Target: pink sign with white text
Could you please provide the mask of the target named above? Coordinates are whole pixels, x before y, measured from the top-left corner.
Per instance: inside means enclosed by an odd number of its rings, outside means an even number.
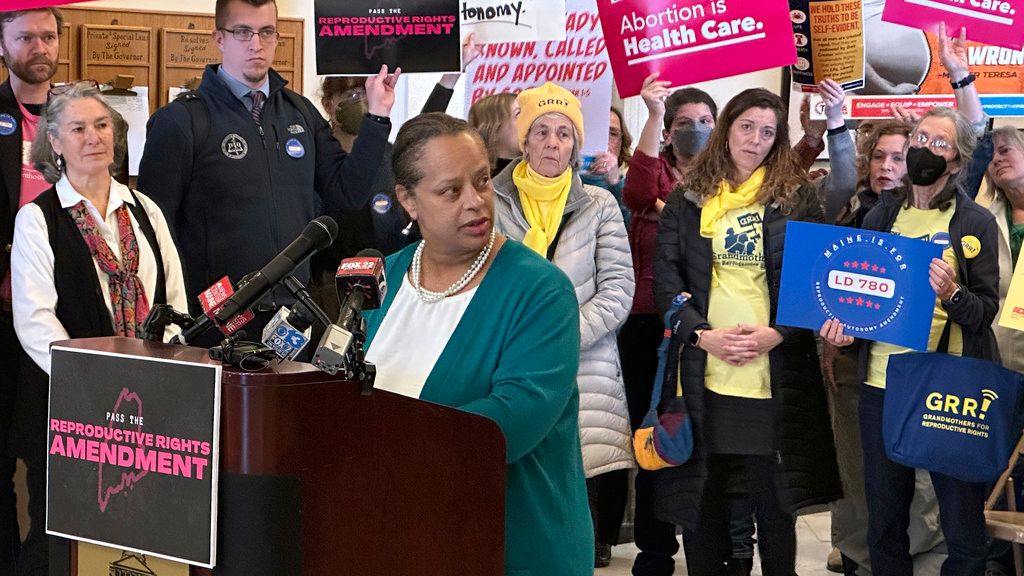
[[[945,22],[948,33],[952,36],[958,35],[961,27],[966,28],[967,37],[971,40],[997,46],[1018,49],[1024,48],[1024,24],[1016,15],[1024,5],[1023,0],[887,0],[882,15],[883,21],[899,24],[931,32],[935,32],[940,22]]]
[[[793,64],[797,59],[788,0],[598,0],[598,9],[619,94],[622,98],[639,95],[644,77],[660,71],[660,78],[677,86]]]

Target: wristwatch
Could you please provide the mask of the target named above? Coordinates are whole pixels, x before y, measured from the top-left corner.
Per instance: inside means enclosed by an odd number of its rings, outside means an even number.
[[[695,347],[699,347],[699,342],[702,334],[704,330],[703,328],[698,328],[691,333],[689,337],[688,342],[691,346]]]
[[[968,86],[976,80],[976,76],[970,72],[966,77],[958,81],[954,82],[951,79],[950,84],[954,90],[962,88]]]
[[[953,293],[947,301],[951,304],[959,304],[962,300],[964,295],[964,291],[960,285],[957,286]]]

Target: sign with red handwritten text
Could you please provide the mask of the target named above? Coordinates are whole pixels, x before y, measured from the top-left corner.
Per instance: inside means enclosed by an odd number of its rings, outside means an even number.
[[[639,95],[644,77],[660,71],[660,79],[671,81],[673,86],[681,86],[697,82],[733,76],[744,73],[793,64],[797,59],[788,0],[598,0],[598,7],[619,94],[622,98]]]
[[[212,568],[216,557],[216,508],[221,367],[68,348],[53,346],[47,443],[47,533]]]
[[[1018,14],[1024,7],[1024,1],[1018,0],[887,0],[882,15],[883,21],[899,24],[931,32],[935,32],[940,22],[945,22],[949,35],[957,35],[962,27],[966,28],[968,39],[996,46],[1017,49],[1024,47],[1024,28]]]
[[[459,72],[461,68],[461,44],[459,18],[459,3],[448,0],[315,0],[314,5],[314,23],[317,71],[318,75],[365,75],[377,73],[383,64],[391,70],[401,66],[402,72]]]
[[[482,55],[467,67],[465,76],[467,84],[465,108],[467,115],[471,106],[480,99],[496,93],[507,92],[516,93],[551,81],[569,90],[580,99],[583,110],[585,140],[581,150],[585,155],[607,149],[612,86],[612,74],[595,0],[566,0],[565,40],[544,42],[504,42],[482,46]]]

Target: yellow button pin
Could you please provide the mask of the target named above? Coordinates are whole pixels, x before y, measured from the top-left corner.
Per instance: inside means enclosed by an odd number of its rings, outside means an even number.
[[[981,249],[981,244],[978,238],[972,235],[962,237],[962,241],[961,241],[965,259],[972,259],[980,253]]]

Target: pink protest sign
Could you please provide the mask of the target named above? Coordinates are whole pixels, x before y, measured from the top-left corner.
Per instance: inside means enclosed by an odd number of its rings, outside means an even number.
[[[7,11],[22,10],[72,4],[81,3],[88,0],[7,0],[0,5],[0,10]]]
[[[639,95],[644,78],[654,72],[661,72],[660,79],[670,81],[676,86],[793,64],[797,60],[788,0],[598,0],[598,8],[617,87],[622,97]]]
[[[1024,44],[1024,26],[1016,16],[1016,11],[1024,6],[1024,1],[1020,0],[887,0],[882,13],[882,20],[932,32],[936,30],[939,23],[944,21],[951,36],[958,34],[961,27],[966,28],[968,39],[992,45],[1016,49],[1021,49]]]

